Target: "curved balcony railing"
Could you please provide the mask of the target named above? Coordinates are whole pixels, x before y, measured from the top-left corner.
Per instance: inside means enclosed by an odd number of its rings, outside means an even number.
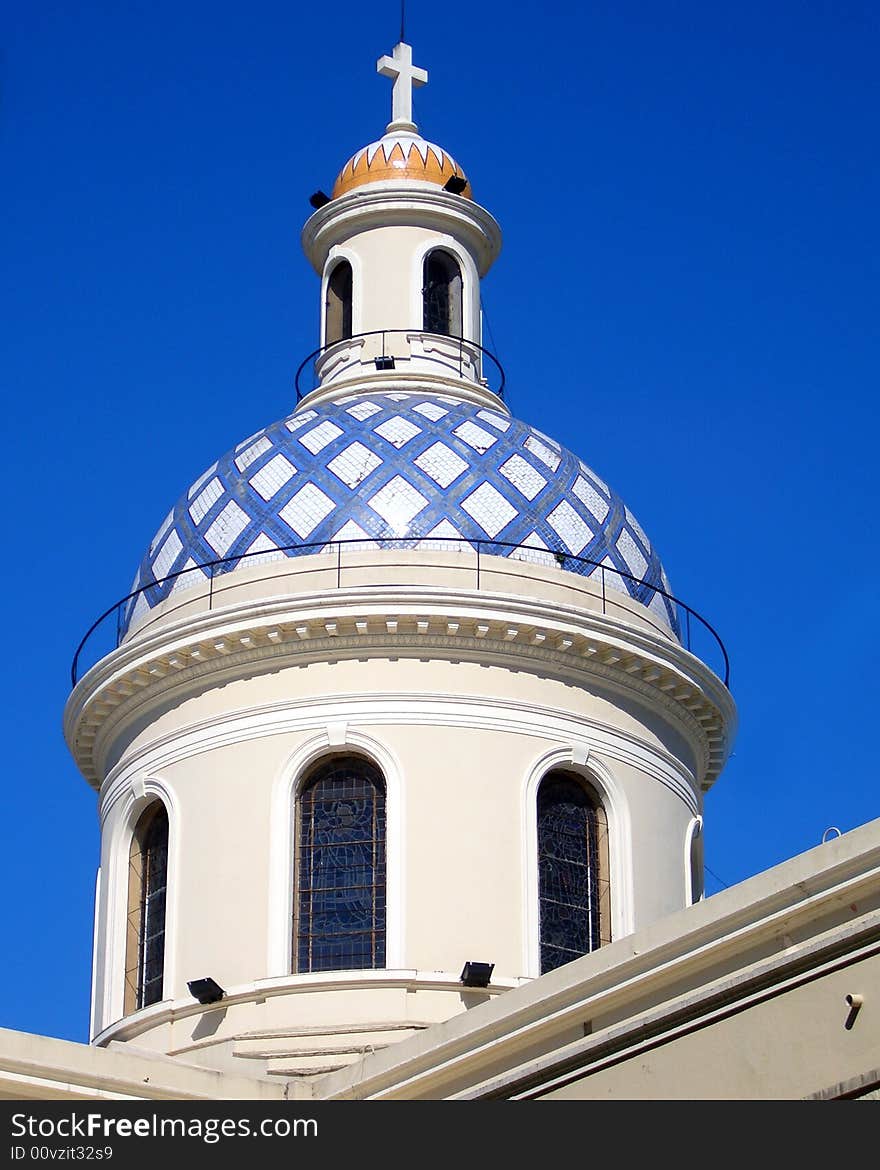
[[[121,644],[127,633],[139,598],[189,574],[201,572],[209,584],[205,609],[210,613],[214,606],[214,581],[218,577],[252,558],[255,564],[291,553],[295,555],[335,552],[335,586],[342,589],[344,572],[343,549],[355,552],[390,548],[409,549],[425,547],[428,551],[447,550],[452,546],[475,551],[473,585],[479,591],[484,570],[482,557],[490,555],[554,566],[591,578],[598,574],[597,599],[601,599],[601,611],[604,615],[616,601],[608,593],[624,593],[629,600],[648,607],[657,595],[665,600],[672,612],[672,623],[664,622],[664,633],[671,634],[689,651],[704,661],[729,688],[730,670],[728,654],[719,635],[705,618],[673,595],[630,574],[593,560],[561,551],[502,541],[427,537],[374,538],[328,541],[283,546],[268,552],[264,550],[222,558],[180,570],[129,593],[99,616],[80,641],[71,664],[71,682],[74,687],[88,668],[81,666],[87,648],[91,666]],[[633,597],[625,581],[643,591],[643,598]],[[697,642],[709,649],[707,653],[696,647]],[[523,556],[513,558],[515,552],[522,552]]]
[[[503,401],[505,380],[503,367],[492,352],[473,340],[414,329],[384,329],[355,334],[350,337],[324,345],[311,352],[301,363],[295,374],[296,399],[300,401],[318,387],[326,387],[360,373],[392,370],[428,373],[456,377],[475,386],[488,389]],[[311,386],[307,386],[309,365],[311,368]],[[487,366],[492,372],[491,382],[487,375]]]

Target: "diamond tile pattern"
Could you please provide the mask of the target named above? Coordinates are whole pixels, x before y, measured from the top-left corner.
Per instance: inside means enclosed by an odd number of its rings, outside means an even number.
[[[501,474],[529,500],[533,500],[538,493],[547,483],[547,479],[530,464],[518,454],[514,454],[500,466],[499,470]]]
[[[430,476],[439,486],[445,489],[460,475],[468,469],[468,463],[443,443],[437,442],[413,460],[415,465]]]
[[[354,442],[328,463],[329,470],[352,490],[377,467],[382,463],[382,459],[359,442]]]
[[[517,514],[517,511],[492,484],[484,482],[462,502],[462,508],[478,523],[485,533],[491,537],[496,537]]]
[[[497,436],[490,433],[469,420],[455,428],[454,434],[477,452],[483,454],[496,442]]]
[[[214,519],[205,533],[205,539],[214,551],[218,557],[226,557],[235,541],[248,525],[249,517],[234,500],[226,500],[223,509]]]
[[[329,420],[325,420],[299,436],[299,440],[313,455],[317,454],[342,433],[341,429]]]
[[[254,460],[267,451],[271,449],[271,443],[264,435],[255,442],[249,444],[235,459],[236,468],[243,472]]]
[[[296,472],[296,467],[283,455],[279,453],[250,477],[249,483],[254,487],[264,500],[268,501],[285,485]]]
[[[561,537],[569,551],[579,556],[589,542],[593,534],[591,528],[567,500],[562,500],[548,516],[548,521],[553,529]],[[623,539],[624,533],[620,535],[619,544]]]
[[[541,441],[545,436],[538,437],[534,433],[527,437],[524,444],[527,450],[534,455],[551,470],[555,472],[559,465],[561,458],[559,454]]]
[[[374,427],[375,433],[385,438],[398,449],[421,431],[421,427],[398,415]]]
[[[394,535],[402,536],[409,535],[410,521],[427,506],[428,500],[402,476],[397,475],[368,500],[371,509],[384,519],[391,529]]]
[[[313,483],[305,483],[279,512],[279,518],[297,535],[304,539],[308,538],[314,530],[334,509],[334,501]]]
[[[179,500],[142,561],[132,590],[147,586],[146,603],[152,607],[169,595],[173,582],[155,583],[182,568],[254,551],[268,557],[276,546],[290,556],[315,552],[336,538],[371,540],[404,536],[476,541],[489,553],[557,565],[553,552],[570,554],[561,568],[588,576],[606,565],[606,588],[627,592],[678,633],[674,606],[655,590],[670,590],[658,556],[622,500],[572,453],[525,423],[447,396],[393,393],[319,404],[273,423],[219,459]],[[181,577],[177,589],[196,584],[202,570]],[[214,571],[230,571],[240,562],[232,560]],[[534,553],[506,547],[529,543]],[[125,618],[129,623],[138,600],[134,599]]]
[[[211,506],[225,494],[221,481],[215,476],[199,493],[189,508],[190,514],[194,522],[198,524],[210,510]]]

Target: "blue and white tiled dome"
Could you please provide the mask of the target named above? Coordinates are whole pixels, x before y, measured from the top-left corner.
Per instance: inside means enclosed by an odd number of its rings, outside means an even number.
[[[244,554],[271,554],[282,548],[290,556],[319,552],[326,542],[392,538],[428,538],[439,547],[458,548],[457,542],[481,540],[484,552],[558,565],[553,553],[575,554],[562,564],[566,570],[589,576],[604,564],[607,588],[625,590],[677,633],[678,625],[673,603],[655,590],[671,591],[662,566],[645,533],[619,497],[592,470],[553,439],[505,414],[441,395],[388,393],[357,396],[300,409],[243,441],[204,472],[168,514],[142,561],[132,590],[150,586],[129,604],[124,625],[170,595],[202,578],[197,566],[230,557],[215,573],[234,569]],[[161,584],[163,579],[185,570],[184,575]]]

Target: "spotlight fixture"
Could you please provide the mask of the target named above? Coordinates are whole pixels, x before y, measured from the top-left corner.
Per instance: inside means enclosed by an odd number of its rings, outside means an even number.
[[[461,982],[467,987],[485,987],[489,984],[494,967],[491,963],[467,961],[465,964],[460,977]]]
[[[187,985],[190,992],[200,1003],[205,1004],[215,1003],[223,999],[226,993],[222,987],[211,977],[189,981]]]
[[[394,369],[395,367],[395,359],[391,356],[383,355],[375,359],[375,367],[378,371]]]
[[[326,193],[321,190],[318,190],[309,197],[309,202],[313,208],[318,209],[330,202],[330,198]]]
[[[462,177],[458,175],[452,175],[443,186],[443,190],[453,194],[461,194],[467,185],[467,181]]]

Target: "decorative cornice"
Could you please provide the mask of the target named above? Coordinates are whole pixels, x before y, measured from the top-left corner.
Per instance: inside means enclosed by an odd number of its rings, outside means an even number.
[[[65,713],[65,737],[85,778],[99,788],[106,747],[125,723],[170,696],[286,664],[304,665],[353,657],[428,656],[443,660],[465,659],[519,670],[551,670],[576,686],[588,687],[598,682],[637,697],[675,723],[691,742],[699,762],[699,783],[707,789],[723,767],[733,736],[736,709],[727,689],[703,663],[671,639],[602,614],[513,595],[413,587],[371,587],[244,602],[188,619],[159,622],[105,657],[83,677],[70,696]]]
[[[329,248],[355,231],[396,225],[421,226],[431,230],[443,230],[468,242],[477,263],[479,275],[483,276],[497,257],[501,248],[501,229],[494,217],[477,203],[445,192],[433,184],[409,180],[401,183],[382,182],[363,187],[334,199],[313,213],[305,223],[302,234],[302,247],[317,273],[322,274]]]

